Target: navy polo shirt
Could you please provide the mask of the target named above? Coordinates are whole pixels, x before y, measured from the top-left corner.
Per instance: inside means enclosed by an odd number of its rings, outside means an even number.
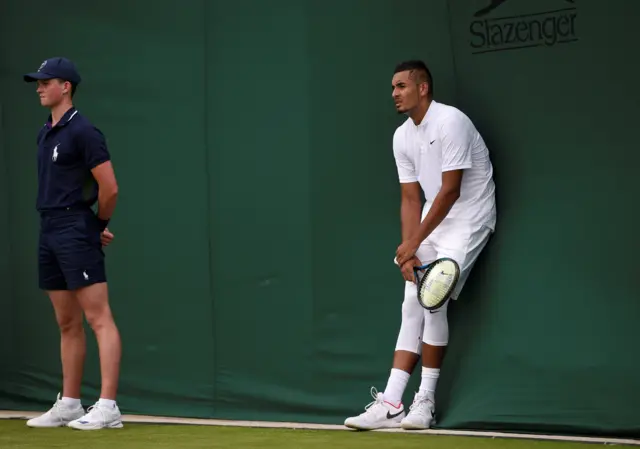
[[[92,168],[111,159],[104,136],[101,131],[75,109],[71,107],[56,125],[52,127],[51,116],[39,133],[37,138],[38,148],[38,182],[37,209],[41,212],[49,210],[72,208],[90,208],[98,199],[98,186],[91,172]]]

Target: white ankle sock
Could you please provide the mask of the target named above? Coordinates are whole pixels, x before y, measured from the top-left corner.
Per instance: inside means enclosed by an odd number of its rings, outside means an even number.
[[[100,398],[98,402],[101,405],[110,408],[114,408],[116,404],[116,401],[114,400]]]
[[[71,408],[76,408],[81,405],[81,403],[80,399],[67,397],[62,397],[61,400],[62,404],[66,407]]]
[[[410,376],[410,374],[405,371],[394,368],[391,371],[386,388],[384,392],[384,397],[386,401],[397,407],[402,401],[402,397]]]
[[[422,369],[421,382],[419,390],[420,394],[425,392],[431,397],[433,397],[435,393],[436,387],[440,372],[440,369],[423,367]]]

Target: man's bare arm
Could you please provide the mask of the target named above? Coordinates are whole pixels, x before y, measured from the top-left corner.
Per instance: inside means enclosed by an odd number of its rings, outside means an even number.
[[[442,173],[442,185],[440,190],[434,199],[429,211],[415,233],[410,238],[414,243],[419,245],[422,241],[428,237],[444,219],[460,196],[461,183],[463,174],[463,170],[450,170]]]
[[[107,161],[99,165],[92,169],[92,173],[98,184],[98,218],[106,223],[112,216],[116,205],[118,192],[118,187],[111,161]]]
[[[416,234],[420,225],[420,219],[422,206],[420,196],[420,187],[418,182],[413,182],[409,183],[401,183],[401,222],[402,240],[403,242],[409,239]]]
[[[398,264],[402,265],[412,259],[420,245],[433,231],[443,220],[447,215],[460,195],[460,188],[462,176],[462,170],[451,170],[443,173],[442,178],[443,179],[442,186],[439,192],[436,196],[431,206],[427,215],[413,235],[407,240],[403,241],[396,251],[396,260]]]

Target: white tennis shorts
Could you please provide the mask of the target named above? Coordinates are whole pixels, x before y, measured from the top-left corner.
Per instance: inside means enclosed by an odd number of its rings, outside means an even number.
[[[416,257],[424,264],[430,263],[439,258],[446,257],[453,259],[459,264],[461,273],[457,284],[451,296],[453,300],[457,299],[478,257],[490,238],[492,232],[490,228],[481,226],[475,226],[452,219],[445,219],[436,229],[420,246],[416,253]],[[422,342],[435,346],[444,346],[448,344],[449,334],[447,313],[448,303],[444,305],[436,312],[431,313],[423,308],[417,300],[417,293],[415,283],[405,281],[404,298],[402,305],[402,320],[395,349],[421,354]]]
[[[484,226],[473,226],[467,223],[446,218],[421,245],[415,255],[424,264],[430,263],[439,258],[446,257],[453,259],[460,265],[460,277],[452,295],[452,299],[457,299],[467,279],[472,268],[481,252],[486,245],[492,233],[491,228]]]

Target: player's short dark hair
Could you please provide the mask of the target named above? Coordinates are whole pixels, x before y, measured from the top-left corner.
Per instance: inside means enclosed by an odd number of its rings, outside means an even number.
[[[433,96],[434,88],[433,83],[433,79],[430,70],[424,62],[420,60],[409,60],[407,61],[403,61],[396,65],[394,72],[394,74],[399,72],[408,71],[417,72],[417,81],[420,82],[425,81],[429,86],[429,92],[430,96]]]

